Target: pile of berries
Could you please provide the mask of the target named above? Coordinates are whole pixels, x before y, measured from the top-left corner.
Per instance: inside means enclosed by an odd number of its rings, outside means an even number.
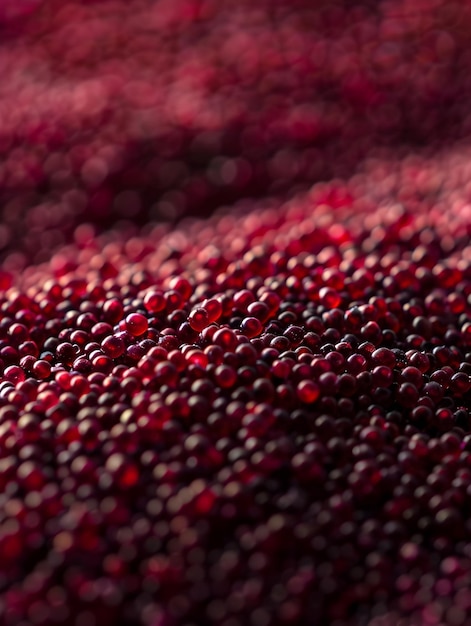
[[[465,138],[471,126],[468,33],[471,5],[466,1],[357,2],[162,0],[4,1],[0,7],[0,65],[5,76],[0,85],[0,215],[0,626],[465,626],[471,622],[471,153]]]

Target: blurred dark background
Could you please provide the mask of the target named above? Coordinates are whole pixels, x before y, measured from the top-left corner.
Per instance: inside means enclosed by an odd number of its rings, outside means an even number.
[[[287,197],[331,177],[349,178],[373,159],[393,160],[413,155],[428,158],[466,147],[471,127],[469,100],[471,89],[471,3],[467,0],[338,1],[330,0],[92,0],[77,2],[58,0],[3,0],[0,10],[0,256],[7,270],[47,260],[51,252],[75,237],[77,227],[89,222],[96,231],[138,227],[163,220],[175,222],[187,215],[206,216],[222,205],[232,205],[243,198]]]

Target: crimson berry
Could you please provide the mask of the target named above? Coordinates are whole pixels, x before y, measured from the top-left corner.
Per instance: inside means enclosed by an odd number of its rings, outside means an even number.
[[[115,299],[111,299],[106,301],[103,306],[103,312],[106,320],[111,323],[116,323],[122,318],[123,312],[123,307],[120,301]]]
[[[298,397],[303,403],[310,404],[314,403],[319,397],[320,393],[319,387],[313,381],[307,380],[303,380],[298,383],[296,390]]]
[[[216,369],[214,373],[215,379],[220,386],[224,388],[230,388],[235,384],[237,380],[237,376],[236,371],[232,368],[226,365],[219,365]]]
[[[219,346],[228,351],[232,351],[236,348],[237,344],[237,338],[234,332],[227,328],[221,328],[214,333],[213,340],[215,344]]]
[[[409,382],[407,382],[400,385],[397,393],[397,397],[400,404],[406,407],[413,407],[416,403],[419,397],[419,393],[416,386]]]
[[[33,364],[31,369],[34,376],[40,379],[45,379],[49,377],[51,373],[51,366],[49,362],[45,360],[40,359]]]
[[[25,374],[24,370],[20,367],[13,365],[6,368],[3,375],[5,379],[16,384],[21,382],[25,380]]]
[[[131,313],[126,317],[125,321],[126,325],[126,329],[131,335],[136,336],[140,336],[147,332],[148,327],[148,323],[147,319],[144,315],[137,313]]]
[[[371,356],[372,362],[379,366],[386,366],[390,368],[394,367],[396,363],[396,358],[394,354],[391,350],[382,347],[377,349],[372,352]]]
[[[109,357],[113,358],[117,358],[124,354],[126,348],[124,340],[120,337],[116,335],[112,335],[107,337],[102,341],[101,346],[103,350]]]
[[[222,306],[219,300],[215,299],[207,299],[203,304],[203,308],[206,310],[208,317],[210,323],[216,322],[222,314]]]
[[[247,337],[252,338],[258,336],[261,332],[263,327],[260,321],[255,317],[247,317],[242,320],[240,327],[241,330]]]
[[[143,302],[145,307],[148,312],[153,313],[157,313],[165,309],[166,303],[164,295],[162,291],[157,291],[153,290],[146,293]]]
[[[206,309],[202,307],[195,309],[190,313],[188,317],[188,321],[192,329],[199,332],[203,330],[207,326],[209,322],[209,317],[208,313]]]

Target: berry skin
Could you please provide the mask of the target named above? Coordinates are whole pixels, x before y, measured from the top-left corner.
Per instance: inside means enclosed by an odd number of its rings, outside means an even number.
[[[194,310],[189,314],[188,319],[190,325],[193,330],[198,331],[202,331],[209,323],[209,316],[207,310],[201,307]]]
[[[146,317],[138,313],[132,313],[126,317],[125,321],[126,329],[131,335],[136,336],[140,336],[146,333],[148,329],[148,322]]]
[[[49,377],[51,373],[51,367],[48,361],[44,360],[39,360],[34,363],[32,367],[32,371],[33,375],[40,379],[45,379]]]
[[[314,403],[318,399],[320,394],[319,388],[313,381],[304,380],[299,383],[297,387],[297,394],[299,398],[303,403],[310,404]]]
[[[121,337],[114,335],[105,338],[102,343],[101,346],[103,350],[109,357],[113,358],[117,358],[122,355],[125,351],[126,346],[124,341]]]

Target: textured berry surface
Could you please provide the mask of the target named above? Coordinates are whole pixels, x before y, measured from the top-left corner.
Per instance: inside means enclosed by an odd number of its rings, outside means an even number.
[[[0,626],[465,626],[471,623],[471,240],[469,115],[471,5],[467,1],[387,2],[151,0],[6,1],[0,3],[0,153],[0,248]]]

